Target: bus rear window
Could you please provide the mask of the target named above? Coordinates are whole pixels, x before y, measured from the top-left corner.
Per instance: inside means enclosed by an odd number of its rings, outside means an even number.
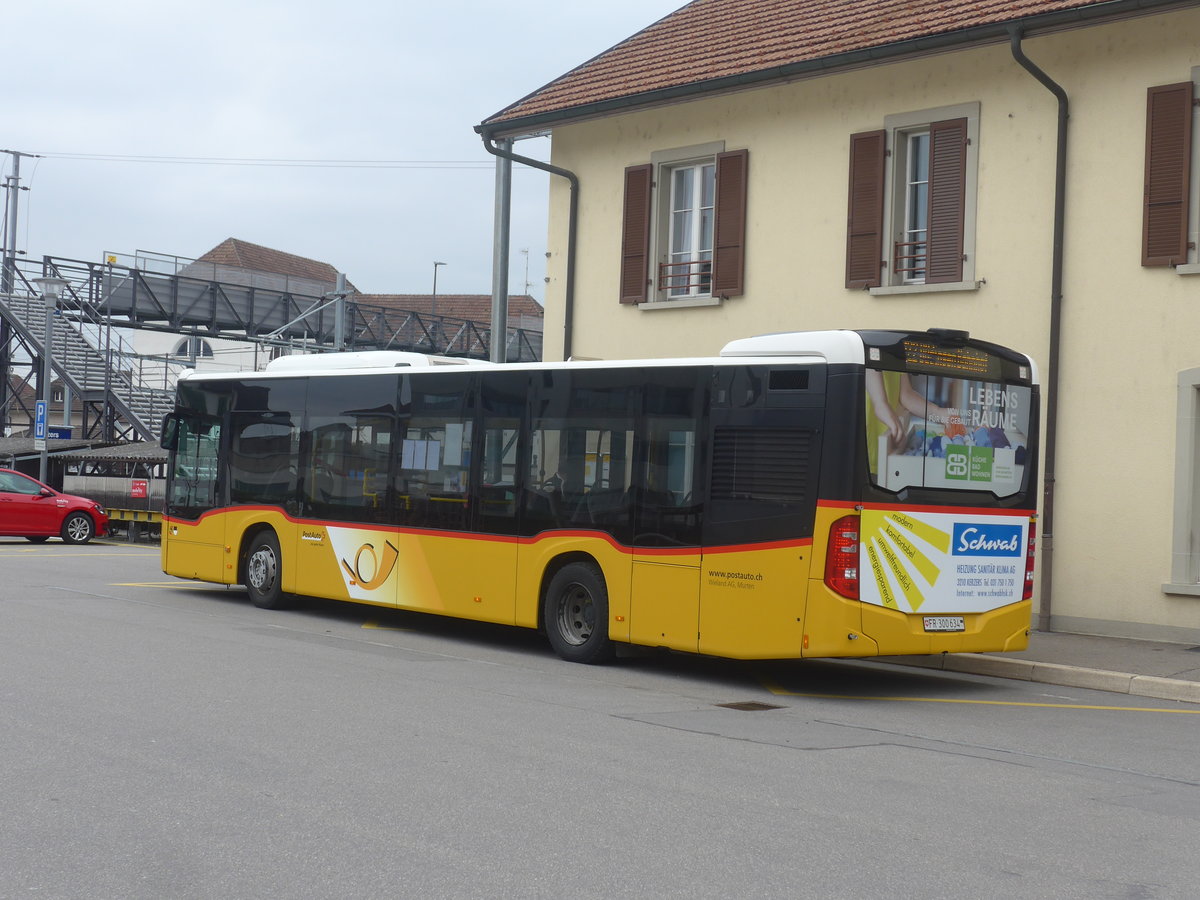
[[[866,440],[872,481],[881,488],[896,490],[911,487],[989,491],[1000,497],[1011,496],[1024,488],[1032,393],[1030,387],[968,378],[871,369],[866,370]]]

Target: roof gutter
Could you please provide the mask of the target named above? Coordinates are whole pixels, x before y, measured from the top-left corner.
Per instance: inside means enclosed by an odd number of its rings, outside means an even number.
[[[1014,22],[1001,22],[798,62],[772,68],[686,84],[574,106],[560,110],[500,120],[501,110],[475,129],[488,137],[515,136],[582,119],[621,112],[634,108],[684,100],[708,94],[747,88],[767,83],[825,74],[838,70],[987,43],[1010,42],[1012,28],[1018,28],[1024,34],[1084,25],[1108,19],[1118,19],[1173,8],[1195,7],[1195,0],[1112,0],[1080,8],[1027,17]]]
[[[526,165],[567,179],[570,186],[570,197],[564,301],[563,346],[563,360],[570,359],[572,354],[574,291],[578,212],[579,178],[573,172],[535,159],[517,154],[505,147],[497,146],[495,133],[482,124],[475,129],[481,136],[485,149],[494,156]],[[505,229],[509,228],[507,220],[500,225]]]
[[[1040,542],[1041,558],[1040,597],[1037,629],[1048,633],[1051,629],[1053,573],[1054,499],[1062,310],[1063,296],[1063,268],[1065,217],[1066,161],[1069,103],[1067,92],[1024,54],[1022,47],[1022,28],[1014,24],[1010,28],[1010,47],[1014,59],[1055,96],[1058,104],[1058,114],[1049,328],[1048,371],[1046,382],[1046,426],[1044,434],[1044,479]]]

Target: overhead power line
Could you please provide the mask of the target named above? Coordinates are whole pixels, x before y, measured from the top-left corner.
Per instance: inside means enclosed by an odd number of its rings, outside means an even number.
[[[489,160],[390,160],[322,159],[246,158],[183,156],[158,156],[119,154],[44,152],[38,155],[51,159],[156,164],[281,167],[413,169],[465,169],[494,170],[494,163]]]

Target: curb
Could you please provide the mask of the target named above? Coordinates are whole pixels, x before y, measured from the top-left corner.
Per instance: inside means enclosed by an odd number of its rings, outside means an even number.
[[[945,654],[939,657],[878,657],[877,661],[900,665],[991,676],[1175,701],[1200,704],[1200,682],[1118,672],[1059,664],[975,654]]]

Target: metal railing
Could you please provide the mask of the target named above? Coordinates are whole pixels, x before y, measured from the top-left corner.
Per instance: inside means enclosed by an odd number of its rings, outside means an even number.
[[[165,274],[107,262],[102,264],[44,256],[41,266],[46,272],[56,274],[72,283],[72,302],[93,308],[117,327],[180,333],[199,327],[203,336],[286,345],[297,339],[316,352],[331,349],[335,331],[335,313],[326,296],[292,291],[300,282],[272,276],[245,275],[245,282],[194,277],[200,270],[194,262],[180,268],[189,274]],[[345,301],[347,349],[397,349],[488,359],[491,327],[479,322],[360,303],[351,294]],[[540,360],[541,332],[533,328],[506,328],[505,344],[523,354],[512,362]],[[159,262],[168,269],[180,266],[182,258]],[[219,266],[212,274],[225,276]]]
[[[658,275],[658,290],[665,292],[670,296],[682,296],[705,295],[711,293],[712,273],[712,259],[701,259],[659,264]]]
[[[927,252],[926,241],[894,242],[893,271],[906,281],[916,282],[923,281],[925,277],[927,258]]]

